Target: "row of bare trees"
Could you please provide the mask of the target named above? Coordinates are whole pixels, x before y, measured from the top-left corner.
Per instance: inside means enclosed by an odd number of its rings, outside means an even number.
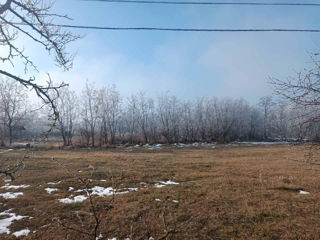
[[[315,136],[307,136],[306,128],[301,120],[300,116],[303,110],[295,105],[282,103],[275,103],[271,97],[262,97],[258,105],[251,105],[243,99],[217,98],[201,98],[195,101],[185,101],[169,94],[162,94],[155,99],[147,97],[145,93],[141,92],[126,98],[122,97],[115,86],[96,88],[93,83],[88,82],[80,95],[66,88],[63,89],[57,102],[57,107],[60,113],[60,118],[57,128],[60,132],[65,145],[71,145],[74,137],[80,138],[83,145],[99,146],[107,144],[126,143],[134,144],[139,143],[149,143],[164,142],[171,143],[178,142],[213,141],[226,142],[238,140],[289,139],[298,139]]]
[[[251,105],[243,99],[217,98],[201,98],[194,101],[181,100],[167,93],[161,95],[156,98],[151,98],[142,92],[123,98],[115,86],[97,88],[93,83],[87,82],[82,92],[78,94],[67,87],[62,88],[55,102],[60,117],[51,136],[61,137],[65,146],[73,145],[74,143],[91,146],[112,145],[118,143],[128,143],[132,144],[165,142],[170,143],[179,142],[212,141],[225,142],[243,140],[287,139],[318,138],[318,124],[312,124],[307,128],[302,117],[307,114],[305,108],[291,103],[275,103],[270,96],[261,98],[258,104]],[[2,90],[0,94],[0,141],[11,144],[13,140],[26,139],[30,140],[39,137],[50,124],[47,117],[48,113],[36,111],[30,106],[26,90],[16,82],[8,79],[0,79],[0,86]]]

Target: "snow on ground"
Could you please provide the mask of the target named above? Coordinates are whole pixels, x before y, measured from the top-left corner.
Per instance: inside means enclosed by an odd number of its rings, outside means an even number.
[[[29,185],[13,185],[7,184],[1,187],[2,188],[7,190],[10,189],[14,189],[27,188],[31,186]]]
[[[15,215],[17,214],[10,212],[14,209],[10,209],[0,213],[0,234],[5,233],[10,234],[10,232],[9,228],[12,223],[17,220],[21,220],[21,219],[26,217],[24,216],[23,216]],[[3,218],[6,216],[8,216],[7,218]]]
[[[169,180],[167,181],[160,181],[160,182],[155,184],[154,186],[157,188],[161,188],[166,186],[169,185],[178,185],[179,183]]]
[[[100,197],[113,195],[115,192],[115,190],[111,187],[103,188],[105,187],[96,186],[89,190],[92,190],[92,195],[96,195],[100,196]]]
[[[3,149],[1,150],[0,148],[0,154],[3,153],[10,152],[14,150],[12,149]]]
[[[57,181],[59,182],[49,182],[46,184],[51,185],[56,185],[61,183],[61,181]]]
[[[21,195],[23,195],[23,192],[11,193],[13,192],[6,192],[8,193],[4,193],[0,194],[0,197],[2,197],[6,199],[12,199],[16,198]]]
[[[177,200],[172,200],[172,202],[178,204],[180,202]]]
[[[310,193],[306,191],[301,190],[300,189],[299,194],[306,195],[310,194]]]
[[[82,202],[87,199],[87,197],[83,195],[78,195],[80,196],[76,196],[72,199],[73,198],[66,198],[60,199],[58,200],[62,203],[66,203],[68,204],[73,203]]]
[[[285,144],[289,144],[289,142],[253,142],[247,141],[249,142],[234,142],[234,144],[239,144],[254,145],[278,145]]]
[[[24,230],[17,231],[12,234],[15,235],[17,237],[23,236],[27,236],[30,232],[30,230],[28,229],[22,229]]]
[[[50,194],[54,192],[60,190],[56,188],[45,188],[46,191]]]
[[[125,194],[130,192],[131,191],[139,191],[139,188],[127,188],[122,190],[118,190],[111,187],[107,187],[95,186],[92,188],[88,189],[89,192],[93,195],[104,197],[114,195]],[[68,198],[59,199],[60,202],[65,203],[70,203],[81,202],[87,199],[87,197],[83,195],[76,196],[72,199],[72,195]],[[161,181],[155,184],[154,186],[158,188],[164,187],[168,185],[177,185],[180,183],[169,180],[167,181]],[[86,192],[88,191],[85,189],[80,189],[73,191],[74,187],[69,187],[69,191],[71,191],[75,192],[74,193]],[[158,200],[156,198],[156,201],[161,201],[160,199]],[[48,189],[50,188],[46,188],[46,190]],[[48,193],[50,193],[49,190]],[[147,183],[142,183],[145,184]],[[178,200],[173,200],[176,201]]]

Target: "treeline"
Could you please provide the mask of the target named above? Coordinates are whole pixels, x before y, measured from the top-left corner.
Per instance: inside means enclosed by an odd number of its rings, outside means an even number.
[[[115,86],[99,88],[88,82],[80,95],[66,88],[61,91],[57,104],[60,114],[59,122],[57,127],[65,145],[71,145],[75,136],[80,137],[81,144],[94,146],[121,143],[128,143],[132,144],[143,143],[156,143],[193,142],[198,141],[205,142],[224,142],[250,140],[283,139],[301,139],[307,137],[307,127],[303,125],[302,109],[283,103],[275,103],[271,97],[262,97],[257,105],[251,105],[243,99],[217,98],[201,98],[194,101],[181,100],[169,94],[163,94],[155,98],[151,98],[141,92],[126,98],[122,97]]]
[[[181,100],[169,94],[163,94],[155,98],[151,98],[141,92],[128,97],[122,97],[115,86],[99,88],[95,87],[93,83],[87,82],[82,92],[78,94],[66,87],[61,90],[59,96],[55,101],[59,114],[59,120],[50,136],[61,137],[65,146],[76,144],[98,146],[121,143],[135,144],[140,143],[154,143],[163,142],[167,143],[182,142],[221,142],[275,139],[288,139],[317,138],[318,125],[308,126],[303,125],[303,109],[284,103],[275,103],[271,97],[262,97],[257,105],[251,105],[243,99],[217,98],[201,98],[194,101]],[[28,95],[25,89],[14,82],[5,79],[0,81],[1,92],[0,97],[0,119],[1,123],[0,132],[0,140],[12,143],[13,139],[23,139],[28,140],[39,138],[44,131],[49,128],[50,123],[44,110],[38,111],[28,103]]]

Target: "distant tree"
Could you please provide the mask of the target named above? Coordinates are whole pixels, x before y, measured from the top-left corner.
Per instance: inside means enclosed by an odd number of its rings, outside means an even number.
[[[12,144],[13,136],[13,130],[25,116],[27,112],[27,102],[28,96],[25,88],[17,83],[17,82],[7,78],[6,79],[0,78],[0,112],[2,112],[0,120],[5,127],[7,131],[10,145]]]
[[[99,118],[99,105],[98,92],[93,83],[91,83],[87,81],[86,84],[85,88],[82,93],[81,97],[82,105],[81,114],[83,122],[83,129],[81,130],[87,141],[88,145],[91,137],[91,143],[92,147],[95,147],[95,140],[96,130]]]
[[[78,105],[77,96],[75,92],[66,87],[62,89],[61,89],[59,94],[59,98],[56,101],[57,109],[59,112],[59,116],[57,128],[59,129],[62,137],[63,138],[64,146],[68,146],[72,145],[72,139],[74,134],[75,128],[75,124],[78,114]]]
[[[259,106],[262,107],[264,116],[264,120],[263,122],[264,128],[263,126],[264,132],[264,138],[267,139],[268,137],[269,121],[268,123],[269,118],[270,108],[274,105],[273,100],[271,96],[266,96],[261,98],[260,98],[259,102]]]

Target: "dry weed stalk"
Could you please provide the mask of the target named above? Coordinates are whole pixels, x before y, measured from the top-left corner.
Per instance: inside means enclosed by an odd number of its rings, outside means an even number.
[[[81,229],[75,227],[69,226],[62,222],[60,218],[55,218],[59,225],[68,230],[70,230],[81,234],[90,237],[95,240],[98,239],[102,240],[106,238],[100,233],[99,228],[103,219],[103,216],[107,214],[113,207],[114,199],[115,195],[113,175],[111,176],[113,192],[112,196],[108,203],[103,205],[103,211],[98,212],[98,204],[94,201],[92,192],[90,184],[92,182],[92,178],[95,171],[95,168],[90,164],[89,169],[91,170],[90,177],[86,179],[82,177],[76,172],[70,169],[64,164],[57,159],[52,156],[52,160],[54,161],[61,167],[69,174],[80,182],[84,186],[84,190],[89,198],[90,213],[85,215],[92,216],[94,219],[95,225],[92,231],[85,231]],[[80,218],[81,223],[83,226],[83,223],[77,211],[77,217]]]
[[[15,164],[11,165],[6,165],[6,163],[10,160],[8,159],[1,159],[0,162],[0,174],[7,176],[8,176],[12,179],[10,180],[13,181],[15,180],[15,176],[18,171],[24,168],[25,165],[24,164],[25,160],[29,158],[29,156],[27,152],[22,158],[17,160]]]

